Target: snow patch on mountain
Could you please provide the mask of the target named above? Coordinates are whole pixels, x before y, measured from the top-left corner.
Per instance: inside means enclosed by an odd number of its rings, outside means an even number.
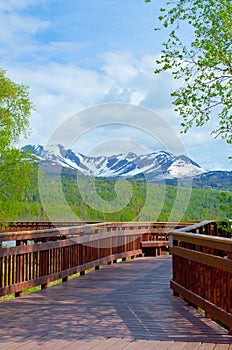
[[[168,173],[170,174],[171,178],[172,178],[193,177],[202,174],[206,172],[206,170],[202,168],[196,163],[194,162],[189,158],[185,156],[179,156],[175,158],[176,159],[172,162],[171,166],[168,167],[167,172]]]

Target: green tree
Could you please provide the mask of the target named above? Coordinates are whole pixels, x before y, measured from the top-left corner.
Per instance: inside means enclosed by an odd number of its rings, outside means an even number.
[[[31,188],[31,182],[34,172],[32,162],[28,162],[28,153],[21,153],[19,148],[17,146],[21,136],[28,137],[29,129],[29,117],[33,108],[32,104],[29,98],[28,88],[22,84],[17,84],[10,80],[6,75],[6,71],[0,69],[0,185],[0,220],[6,222],[17,218],[21,210],[23,210],[28,190]]]
[[[168,38],[162,45],[162,51],[160,59],[157,60],[158,67],[155,72],[159,73],[170,69],[175,79],[180,79],[182,86],[173,92],[175,109],[183,117],[182,121],[183,132],[185,132],[194,125],[201,126],[210,121],[216,120],[215,127],[212,127],[212,133],[224,139],[230,144],[232,144],[232,117],[231,113],[232,99],[232,52],[231,48],[232,26],[232,5],[231,0],[179,0],[175,1],[165,1],[164,7],[160,8],[160,13],[159,20],[162,24],[161,28],[166,28],[169,32]],[[152,0],[144,0],[149,3]]]

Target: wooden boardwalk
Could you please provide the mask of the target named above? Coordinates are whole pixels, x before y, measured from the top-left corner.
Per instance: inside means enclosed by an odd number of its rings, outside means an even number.
[[[108,266],[62,284],[19,298],[1,303],[0,332],[0,349],[61,349],[96,350],[113,349],[174,350],[232,350],[232,336],[228,336],[227,331],[222,328],[212,321],[204,317],[193,308],[189,306],[182,300],[173,296],[169,286],[171,275],[171,258],[167,256],[161,256],[156,258],[141,258]]]

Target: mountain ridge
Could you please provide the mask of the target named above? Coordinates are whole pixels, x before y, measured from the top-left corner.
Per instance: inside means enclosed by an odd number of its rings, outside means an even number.
[[[195,162],[185,155],[180,155],[176,156],[170,152],[162,151],[139,155],[129,152],[125,154],[121,153],[108,156],[99,156],[95,157],[91,156],[86,156],[81,153],[69,149],[65,149],[63,145],[52,145],[45,148],[41,145],[27,145],[22,148],[25,150],[30,150],[37,158],[41,162],[51,162],[55,165],[58,165],[82,172],[85,175],[100,177],[129,177],[139,175],[141,174],[162,173],[165,178],[173,178],[192,177],[206,172],[208,172]]]
[[[140,155],[130,152],[123,154],[123,153],[107,156],[87,156],[81,153],[68,149],[63,146],[58,144],[45,147],[41,145],[26,145],[21,149],[30,151],[42,165],[44,169],[50,169],[51,172],[54,168],[61,167],[76,172],[80,175],[102,178],[118,178],[120,179],[145,177],[148,182],[165,182],[172,185],[188,185],[191,181],[191,186],[201,188],[208,188],[227,189],[232,187],[232,171],[212,170],[208,171],[204,169],[197,163],[185,155],[175,155],[166,151],[161,151]]]

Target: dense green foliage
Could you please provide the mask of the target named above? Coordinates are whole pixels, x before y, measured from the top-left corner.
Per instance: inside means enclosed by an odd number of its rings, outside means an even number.
[[[17,146],[16,146],[21,136],[28,136],[29,119],[30,113],[32,109],[32,105],[30,101],[27,87],[21,84],[16,84],[6,77],[5,71],[0,69],[0,185],[0,220],[4,222],[17,218],[18,214],[24,207],[24,200],[27,193],[31,186],[31,180],[33,172],[34,172],[32,162],[28,162],[28,154],[22,154]]]
[[[158,66],[156,73],[168,70],[172,72],[174,78],[179,80],[181,85],[177,90],[172,93],[176,110],[183,118],[182,126],[184,133],[194,125],[201,126],[210,121],[216,121],[216,125],[211,124],[212,129],[214,135],[219,136],[226,140],[229,144],[232,144],[232,117],[231,113],[232,101],[232,52],[231,47],[232,25],[232,4],[230,0],[191,0],[163,1],[164,5],[160,10],[159,20],[162,26],[165,30],[169,30],[166,41],[163,44],[161,56],[157,61]],[[149,3],[152,0],[144,0]]]
[[[195,188],[191,189],[183,186],[179,187],[163,184],[147,183],[142,180],[125,180],[117,181],[114,179],[104,179],[84,177],[77,180],[76,175],[62,176],[61,186],[66,202],[66,204],[60,202],[57,198],[57,182],[59,179],[54,176],[44,177],[44,184],[48,200],[46,204],[48,211],[57,221],[62,220],[69,220],[69,212],[70,208],[76,216],[76,220],[85,221],[178,221],[224,220],[231,217],[228,203],[224,199],[224,205],[227,208],[222,208],[219,196],[221,192],[216,190],[199,189]],[[23,215],[18,219],[34,220],[32,219],[45,220],[49,219],[44,211],[39,199],[39,193],[37,189],[25,204],[25,210]],[[188,201],[189,191],[192,195]]]

